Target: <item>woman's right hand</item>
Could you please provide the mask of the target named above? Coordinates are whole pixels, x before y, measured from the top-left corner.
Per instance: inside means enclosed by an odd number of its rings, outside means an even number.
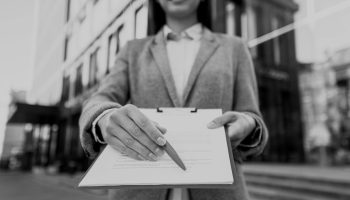
[[[128,156],[138,160],[146,160],[155,161],[165,153],[161,146],[165,145],[166,141],[163,135],[166,131],[166,129],[148,119],[136,106],[129,104],[119,108],[115,109],[109,112],[98,121],[98,125],[101,131],[104,141],[118,151]]]

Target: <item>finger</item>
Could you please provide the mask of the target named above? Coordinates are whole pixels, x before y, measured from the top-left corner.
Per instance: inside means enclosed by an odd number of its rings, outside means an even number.
[[[157,156],[150,151],[149,149],[142,145],[139,141],[134,138],[125,130],[124,129],[120,127],[116,127],[116,131],[118,132],[117,137],[124,145],[135,151],[145,158],[151,161],[155,161],[157,160]]]
[[[164,153],[164,151],[155,143],[140,129],[130,118],[125,117],[125,119],[123,119],[122,128],[134,138],[147,148],[154,154],[159,157],[163,155]]]
[[[113,136],[111,137],[110,137],[107,143],[113,148],[122,154],[126,155],[136,160],[146,160],[142,156],[133,150],[127,147],[117,138]]]
[[[240,141],[231,141],[231,146],[234,150],[240,143]]]
[[[166,144],[166,140],[163,136],[163,135],[149,119],[141,112],[136,108],[137,109],[133,109],[129,110],[128,115],[138,126],[140,128],[155,142],[159,145],[162,146],[163,146]]]
[[[154,121],[153,122],[156,127],[156,129],[157,127],[159,131],[160,130],[163,135],[167,132],[167,129],[163,127],[160,125],[158,125],[160,124]]]
[[[212,121],[207,124],[207,126],[210,130],[211,129],[217,128],[223,126],[228,123],[233,121],[236,120],[236,114],[233,112],[227,112],[225,113],[221,116],[216,118]]]
[[[229,123],[228,126],[228,135],[231,141],[236,141],[240,140],[243,136],[243,131],[241,123],[240,123],[238,119],[237,121]]]

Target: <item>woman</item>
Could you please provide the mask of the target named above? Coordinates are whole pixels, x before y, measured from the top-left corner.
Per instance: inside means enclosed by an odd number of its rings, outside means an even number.
[[[147,160],[154,161],[164,153],[159,146],[167,143],[162,133],[166,129],[146,118],[137,108],[176,107],[221,108],[226,112],[221,116],[208,123],[208,128],[215,128],[226,126],[230,137],[236,162],[234,177],[235,183],[231,189],[130,189],[110,190],[110,199],[146,200],[189,199],[221,199],[248,199],[247,193],[240,165],[242,158],[261,153],[267,141],[267,131],[260,115],[258,104],[257,88],[253,65],[247,49],[239,38],[211,32],[208,21],[199,13],[208,6],[209,1],[193,0],[158,0],[149,2],[155,5],[157,16],[159,30],[156,35],[142,39],[128,42],[119,54],[112,72],[102,81],[98,92],[86,102],[80,119],[81,137],[82,146],[90,157],[95,157],[99,150],[100,143],[107,143],[117,150],[137,160]]]

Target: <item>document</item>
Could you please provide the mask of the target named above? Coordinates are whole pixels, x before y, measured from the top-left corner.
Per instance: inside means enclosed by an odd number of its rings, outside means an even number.
[[[141,161],[133,159],[121,154],[110,146],[108,144],[85,175],[79,185],[79,187],[116,187],[150,186],[199,187],[207,185],[229,185],[234,183],[231,165],[233,161],[231,153],[228,146],[227,139],[224,128],[212,129],[207,129],[207,124],[215,118],[223,114],[221,109],[199,109],[192,113],[190,108],[162,108],[162,112],[159,112],[155,109],[140,109],[144,114],[151,119],[167,129],[165,136],[167,140],[174,148],[186,166],[186,170],[182,170],[166,153],[157,161]]]

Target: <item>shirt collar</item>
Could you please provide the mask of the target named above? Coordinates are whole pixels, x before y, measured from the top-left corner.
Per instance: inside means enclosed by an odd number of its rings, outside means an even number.
[[[194,40],[198,40],[202,37],[203,33],[203,28],[201,24],[199,23],[197,23],[193,25],[180,33],[181,35],[186,37],[187,36],[193,39]],[[173,32],[169,26],[168,25],[164,25],[163,31],[165,38],[166,38],[169,33]]]

